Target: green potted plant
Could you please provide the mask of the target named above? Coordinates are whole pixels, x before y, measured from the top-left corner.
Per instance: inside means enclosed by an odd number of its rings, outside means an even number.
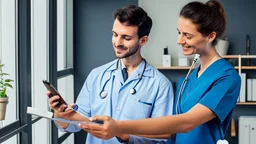
[[[13,83],[13,80],[9,79],[7,79],[4,77],[10,74],[3,72],[3,69],[2,69],[4,65],[5,64],[0,64],[0,120],[5,120],[6,107],[8,102],[8,96],[6,92],[7,88],[13,88],[11,84],[12,81]]]

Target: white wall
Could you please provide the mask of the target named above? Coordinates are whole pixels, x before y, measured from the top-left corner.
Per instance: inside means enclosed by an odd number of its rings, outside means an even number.
[[[182,7],[189,2],[194,1],[192,0],[138,0],[138,4],[145,10],[152,19],[153,20],[153,24],[151,34],[150,34],[148,43],[143,47],[142,52],[143,56],[147,59],[148,63],[152,64],[153,65],[162,65],[162,61],[163,49],[164,47],[168,46],[168,50],[172,57],[172,65],[177,65],[177,59],[180,54],[182,57],[182,52],[181,47],[177,45],[177,41],[178,33],[176,27],[177,29],[177,24],[179,16],[179,13]],[[197,0],[200,1],[205,2],[208,0]]]
[[[0,45],[1,51],[0,57],[2,57],[2,61],[5,65],[3,69],[5,72],[9,73],[8,79],[9,78],[15,80],[15,82],[13,85],[13,89],[8,89],[7,91],[9,98],[9,102],[7,106],[6,117],[7,118],[3,121],[3,125],[5,126],[9,124],[14,122],[17,118],[17,103],[16,86],[17,88],[16,82],[17,84],[16,76],[17,72],[16,71],[16,60],[17,60],[15,48],[17,43],[16,42],[16,36],[15,38],[16,30],[16,9],[15,11],[16,4],[16,0],[0,0],[1,1],[0,8],[1,13],[0,20],[1,31],[0,32]],[[5,144],[13,144],[17,143],[17,135],[16,135],[4,142],[2,143]]]

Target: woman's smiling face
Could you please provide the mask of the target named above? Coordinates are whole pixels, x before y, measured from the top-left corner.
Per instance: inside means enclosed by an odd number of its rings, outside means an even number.
[[[205,50],[208,46],[210,44],[207,37],[205,37],[197,30],[198,28],[196,24],[192,23],[193,22],[189,19],[185,18],[181,16],[178,21],[178,28],[177,28],[179,36],[178,37],[177,43],[182,46],[182,50],[184,55],[187,56],[195,54]]]

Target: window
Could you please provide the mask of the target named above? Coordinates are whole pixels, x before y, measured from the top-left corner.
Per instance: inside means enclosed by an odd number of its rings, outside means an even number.
[[[3,126],[0,130],[0,143],[7,144],[11,143],[30,144],[32,139],[30,138],[31,132],[31,124],[26,113],[26,108],[30,103],[31,92],[30,69],[30,65],[28,62],[30,59],[30,17],[28,16],[30,13],[30,4],[28,0],[1,0],[0,3],[0,40],[1,62],[5,64],[4,71],[9,73],[11,79],[15,81],[13,85],[13,90],[8,90],[9,98],[9,102],[7,105],[7,110],[6,119],[2,122]]]
[[[49,35],[48,29],[49,15],[49,3],[45,0],[31,0],[31,94],[32,92],[31,99],[31,106],[43,112],[46,111],[50,111],[48,103],[48,99],[46,95],[46,89],[43,84],[41,80],[49,80],[48,74],[49,66],[48,62],[49,57],[48,53],[49,45],[48,47]],[[32,129],[32,143],[43,143],[45,144],[50,143],[50,134],[51,129],[49,120],[43,118],[33,124]]]
[[[54,144],[61,143],[72,143],[74,135],[69,135],[69,133],[60,134],[59,140],[56,128],[51,122],[44,119],[31,119],[30,115],[27,115],[26,110],[27,106],[31,106],[43,110],[49,110],[48,104],[48,100],[45,94],[46,90],[42,83],[43,78],[49,80],[58,86],[59,91],[65,95],[65,99],[69,102],[73,102],[74,85],[73,74],[73,38],[72,14],[73,0],[15,0],[0,0],[0,61],[5,64],[4,70],[10,74],[10,78],[15,80],[14,89],[7,91],[10,95],[10,101],[7,108],[6,120],[0,122],[0,143],[4,144],[15,143],[25,144],[40,143],[50,143]],[[56,22],[61,23],[65,23],[60,30]],[[62,37],[63,39],[57,41],[57,27],[58,29],[58,37]],[[63,10],[57,15],[57,8]],[[64,17],[59,22],[56,17]],[[58,44],[58,51],[61,53],[57,53],[57,42]],[[36,131],[40,129],[40,134]],[[65,47],[60,45],[62,43]]]
[[[73,68],[73,0],[57,0],[57,49],[58,47],[57,52],[57,61],[58,71],[70,68]]]
[[[57,0],[57,72],[58,70],[57,79],[57,83],[58,89],[62,96],[68,104],[69,103],[74,103],[74,86],[73,65],[73,0]],[[63,143],[74,143],[74,134],[73,134],[69,136],[68,137]],[[66,137],[68,133],[61,132],[59,131],[58,135],[59,139],[64,139],[61,137]]]
[[[0,127],[4,127],[13,123],[17,121],[18,111],[18,107],[17,103],[18,99],[17,88],[18,78],[17,67],[17,53],[16,44],[17,38],[16,40],[17,34],[16,27],[17,23],[16,18],[16,0],[1,0],[0,3],[0,63],[5,64],[5,65],[2,70],[10,75],[5,77],[5,78],[9,78],[15,81],[12,83],[13,89],[9,88],[8,90],[7,88],[7,94],[9,98],[6,110],[6,113],[5,120],[2,121]],[[4,143],[15,143],[18,137],[14,136],[6,142]]]

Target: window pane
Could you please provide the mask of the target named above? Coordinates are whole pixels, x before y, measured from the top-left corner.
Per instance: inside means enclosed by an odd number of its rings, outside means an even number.
[[[73,75],[69,75],[69,76],[62,78],[58,79],[58,90],[64,99],[67,103],[74,103],[74,82],[73,78],[74,79]]]
[[[69,76],[62,78],[58,79],[58,90],[62,96],[65,101],[70,104],[70,103],[74,103],[74,77],[73,75],[69,75]],[[64,142],[62,143],[66,143],[69,144],[70,142],[74,143],[73,136],[72,134],[68,139]],[[64,134],[66,133],[64,132],[59,131],[59,137],[60,137]]]
[[[47,0],[31,0],[31,78],[32,102],[32,107],[33,107],[43,112],[50,111],[48,103],[48,98],[46,95],[46,89],[42,82],[43,78],[44,79],[48,80],[48,43],[49,36],[48,33],[48,24],[47,24],[49,17],[49,6]],[[33,124],[32,129],[32,136],[33,144],[41,144],[39,143],[46,144],[51,141],[50,134],[51,129],[50,126],[50,121],[43,118]]]
[[[74,134],[71,134],[66,140],[61,143],[63,144],[74,144]]]
[[[67,52],[66,57],[67,63],[66,61],[67,65],[67,68],[73,68],[73,0],[67,0],[66,11],[66,30],[67,34],[66,35],[66,40],[67,46],[66,48]]]
[[[17,116],[18,114],[17,110],[18,106],[17,103],[18,97],[16,93],[17,93],[16,87],[17,89],[17,72],[16,63],[17,59],[16,52],[17,54],[16,47],[16,34],[17,36],[16,29],[16,0],[1,0],[0,3],[0,62],[5,65],[2,69],[4,72],[10,74],[6,76],[4,76],[5,80],[6,78],[14,80],[13,84],[12,82],[13,89],[9,88],[7,88],[7,94],[9,98],[9,101],[7,105],[6,111],[6,115],[5,120],[2,121],[4,126],[8,125],[12,123],[17,120]]]
[[[17,139],[19,134],[15,135],[8,139],[2,143],[0,144],[18,144]]]
[[[58,65],[57,69],[58,71],[61,70],[65,69],[66,65],[65,61],[66,47],[66,41],[65,43],[66,36],[66,32],[65,28],[66,24],[65,19],[65,0],[57,0],[57,67]]]
[[[57,71],[62,70],[66,68],[72,68],[73,66],[73,0],[57,0],[57,45],[57,51],[58,57],[57,55],[58,66]]]

